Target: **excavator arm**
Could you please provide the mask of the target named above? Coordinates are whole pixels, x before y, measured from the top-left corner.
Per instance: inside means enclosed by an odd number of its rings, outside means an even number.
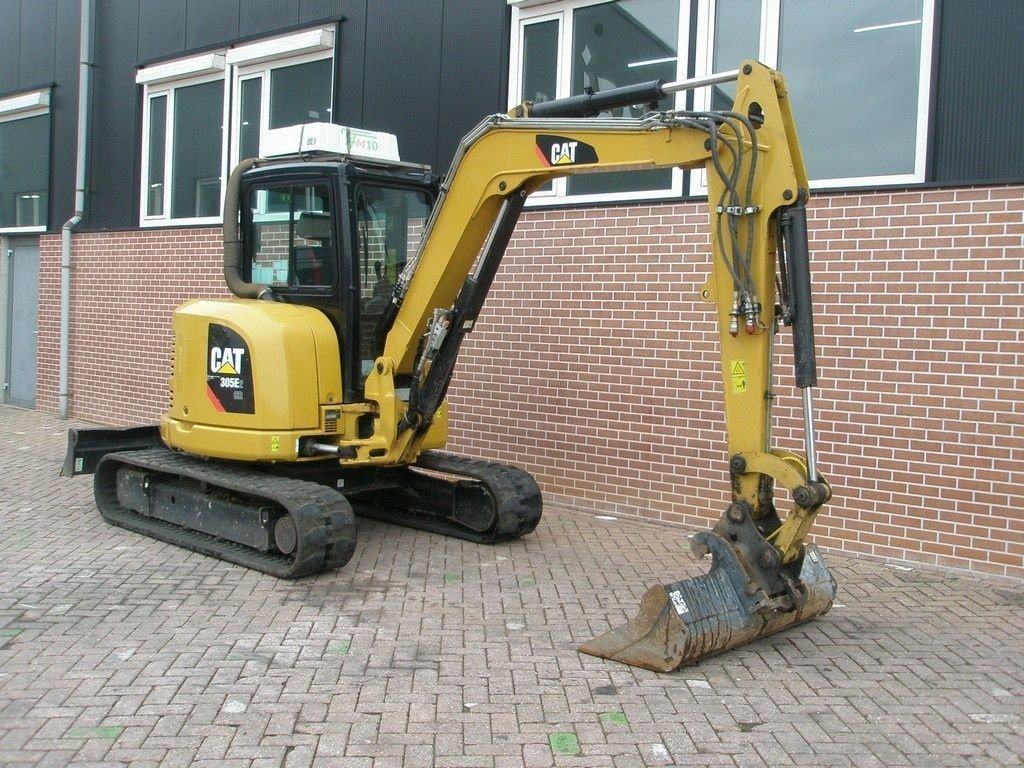
[[[552,179],[576,174],[674,167],[706,171],[713,268],[700,294],[716,307],[733,500],[713,530],[694,537],[694,552],[713,555],[711,575],[651,590],[636,620],[583,646],[583,651],[655,669],[670,669],[826,612],[836,588],[815,547],[803,543],[815,516],[832,492],[817,470],[811,392],[816,380],[806,221],[807,179],[782,76],[752,60],[734,74],[665,85],[658,83],[520,108],[507,115],[488,118],[463,140],[416,255],[397,282],[391,305],[380,323],[387,340],[366,383],[366,397],[380,407],[379,428],[387,432],[385,462],[411,464],[448,387],[462,341],[474,325],[528,195]],[[802,392],[805,421],[805,455],[771,447],[772,361],[774,339],[782,324],[793,327],[795,382]],[[735,106],[728,112],[654,111],[639,119],[592,116],[592,112],[736,78]],[[774,505],[777,484],[790,492],[793,506],[783,520]],[[412,376],[408,401],[395,397],[395,378]]]

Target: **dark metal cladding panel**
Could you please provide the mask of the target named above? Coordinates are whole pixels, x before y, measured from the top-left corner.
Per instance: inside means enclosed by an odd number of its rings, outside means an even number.
[[[22,2],[19,27],[22,44],[20,53],[19,76],[21,89],[54,81],[55,76],[54,67],[54,60],[56,45],[56,32],[57,4],[56,0],[36,0],[32,2]]]
[[[139,63],[145,62],[182,53],[185,49],[186,0],[140,0],[138,15],[139,20],[138,43]]]
[[[1024,143],[1020,139],[1020,127],[1024,122],[1024,99],[1020,98],[1019,87],[1024,78],[1024,47],[1021,43],[1024,26],[1024,4],[1018,0],[987,0],[983,3],[945,2],[941,4],[938,37],[937,81],[933,90],[935,94],[931,181],[943,183],[983,182],[1018,182],[1024,179]]]
[[[21,0],[0,0],[0,94],[6,94],[19,90],[21,83],[19,75],[21,46],[20,30],[21,10]]]
[[[85,227],[91,229],[132,227],[138,224],[137,204],[138,196],[141,130],[139,123],[141,92],[135,81],[136,67],[141,62],[137,43],[140,15],[140,0],[102,0],[102,13],[97,14],[95,32],[92,108],[93,119],[90,128],[89,189]],[[74,177],[69,177],[68,183],[73,189]]]
[[[342,4],[342,14],[345,19],[338,27],[335,52],[335,92],[334,121],[341,124],[355,126],[363,126],[363,83],[365,67],[365,50],[367,17],[366,0],[346,0]]]
[[[406,0],[372,0],[368,11],[365,50],[365,73],[363,91],[363,127],[373,130],[385,130],[398,135],[400,153],[406,161],[432,164],[436,163],[437,132],[439,105],[440,50],[439,42],[442,32],[442,3],[437,0],[430,2],[410,2]],[[452,105],[444,104],[445,110]]]
[[[299,23],[304,24],[326,19],[336,19],[346,13],[345,9],[352,4],[343,0],[299,0]]]
[[[74,209],[79,70],[80,52],[80,0],[59,0],[56,21],[56,44],[53,79],[55,84],[51,94],[51,119],[50,196],[48,229],[57,230],[72,214]]]
[[[53,54],[53,79],[57,87],[75,92],[73,98],[77,106],[77,92],[79,73],[80,51],[80,0],[58,0],[55,33],[55,50]]]
[[[299,0],[244,0],[241,5],[239,21],[239,33],[242,38],[256,35],[268,34],[299,25]]]
[[[214,46],[239,38],[239,19],[240,15],[239,0],[186,0],[185,46],[187,50],[196,50]]]
[[[487,115],[507,111],[508,45],[512,13],[507,4],[474,0],[445,0],[444,23],[441,45],[440,103],[445,105],[439,116],[437,153],[433,163],[438,172],[446,172],[461,138]]]

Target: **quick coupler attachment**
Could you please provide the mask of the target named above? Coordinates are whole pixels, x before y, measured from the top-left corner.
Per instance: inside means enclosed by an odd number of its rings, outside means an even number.
[[[790,594],[768,599],[750,579],[731,545],[716,533],[704,532],[694,537],[694,551],[708,550],[713,558],[708,575],[650,588],[642,598],[638,615],[629,622],[589,641],[579,648],[583,653],[659,672],[669,672],[823,615],[830,609],[836,593],[836,583],[828,570],[816,545],[806,545],[796,578],[791,585]]]

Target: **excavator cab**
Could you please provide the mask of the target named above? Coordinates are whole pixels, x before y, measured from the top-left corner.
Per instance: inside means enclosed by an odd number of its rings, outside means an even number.
[[[303,162],[267,164],[250,169],[241,179],[241,276],[246,283],[267,285],[266,299],[315,308],[329,319],[338,339],[344,403],[362,402],[365,380],[384,344],[379,324],[391,299],[393,284],[418,246],[437,193],[437,180],[427,167],[400,163],[376,163],[360,159],[324,156]]]

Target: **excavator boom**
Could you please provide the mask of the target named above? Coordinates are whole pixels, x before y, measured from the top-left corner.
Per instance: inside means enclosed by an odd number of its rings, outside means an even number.
[[[404,413],[394,415],[399,435],[392,448],[396,462],[410,462],[446,391],[462,341],[472,328],[527,196],[553,178],[580,173],[670,167],[705,171],[714,266],[700,294],[716,308],[733,499],[718,525],[693,539],[696,555],[713,555],[710,575],[651,589],[634,621],[582,646],[584,652],[659,670],[671,669],[825,613],[831,606],[836,586],[817,549],[803,542],[816,514],[832,492],[817,470],[811,390],[817,384],[806,217],[808,182],[782,76],[751,60],[736,72],[697,81],[665,85],[655,83],[537,105],[524,105],[510,115],[490,117],[463,141],[416,258],[408,264],[395,289],[384,350],[366,389],[386,393],[396,372],[411,373],[413,383]],[[792,325],[796,384],[802,393],[805,421],[805,456],[771,447],[772,362],[774,338],[782,325]],[[728,112],[652,112],[640,119],[592,117],[595,111],[736,78],[735,106]],[[783,520],[775,507],[775,485],[790,491],[793,506]]]

